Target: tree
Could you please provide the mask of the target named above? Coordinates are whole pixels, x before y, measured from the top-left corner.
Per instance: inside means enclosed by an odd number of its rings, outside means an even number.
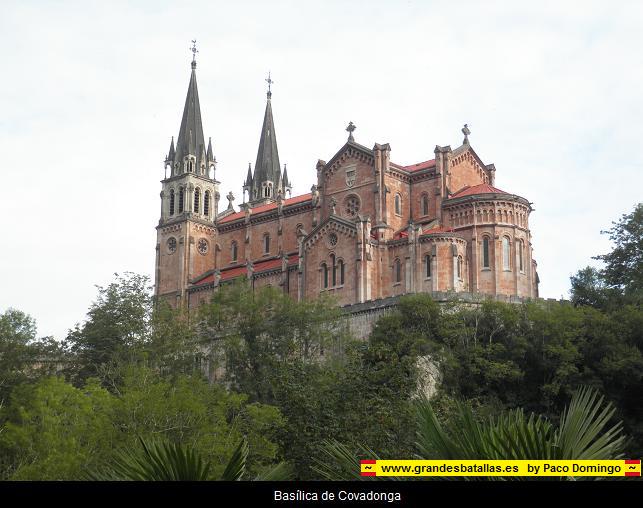
[[[7,309],[0,317],[0,408],[7,399],[13,388],[22,383],[35,380],[42,376],[52,373],[56,368],[56,362],[62,360],[63,353],[59,344],[50,337],[36,339],[36,324],[34,319],[25,313],[15,309]]]
[[[604,262],[604,268],[598,269],[591,267],[584,268],[571,277],[571,300],[576,305],[589,305],[599,308],[610,310],[616,309],[625,304],[633,304],[639,306],[643,303],[643,203],[639,203],[630,214],[624,214],[618,222],[612,222],[613,226],[609,230],[600,232],[608,235],[613,244],[613,248],[611,252],[592,258]]]
[[[275,374],[293,361],[316,362],[323,356],[341,350],[346,335],[341,318],[341,312],[331,300],[323,299],[299,302],[275,288],[265,287],[254,291],[242,282],[218,289],[209,303],[202,306],[198,318],[199,340],[212,346],[213,350],[212,361],[222,361],[218,366],[224,369],[226,382],[236,390],[249,395],[251,399],[264,403],[274,403]]]
[[[59,377],[43,378],[35,384],[23,384],[14,389],[10,403],[2,411],[0,418],[3,424],[0,430],[0,456],[4,458],[4,477],[15,480],[69,480],[78,479],[83,471],[95,464],[108,453],[117,441],[112,419],[115,401],[114,397],[95,382],[91,382],[81,389],[72,386]]]
[[[75,356],[75,364],[72,375],[76,384],[80,386],[90,377],[105,377],[105,371],[120,363],[130,361],[136,346],[143,342],[149,334],[152,305],[151,290],[148,277],[128,272],[122,275],[115,274],[116,280],[105,287],[97,286],[99,294],[97,299],[91,306],[88,312],[87,319],[83,325],[77,325],[68,335],[66,341],[71,351]]]
[[[600,255],[595,258],[604,262],[606,266],[603,272],[604,279],[608,286],[615,288],[621,291],[628,300],[640,304],[643,300],[643,203],[639,203],[630,214],[624,214],[618,222],[613,222],[613,227],[601,233],[608,234],[610,239],[614,244],[612,251],[604,255]]]

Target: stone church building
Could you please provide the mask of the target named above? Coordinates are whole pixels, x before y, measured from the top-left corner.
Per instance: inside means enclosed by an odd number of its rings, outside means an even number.
[[[435,146],[432,159],[406,166],[393,162],[389,143],[376,143],[370,148],[355,141],[352,121],[347,128],[348,140],[327,160],[316,161],[316,180],[309,193],[291,197],[291,183],[280,163],[269,88],[255,165],[248,168],[239,212],[232,207],[233,194],[228,194],[228,208],[219,212],[220,193],[212,142],[204,137],[196,78],[196,62],[193,58],[191,75],[178,137],[172,140],[166,160],[161,196],[161,217],[157,228],[155,296],[192,308],[207,300],[217,286],[245,277],[254,288],[271,285],[299,300],[330,294],[342,305],[356,304],[412,292],[449,292],[511,297],[538,297],[538,280],[528,219],[533,207],[527,199],[495,187],[495,165],[483,163],[470,144],[467,125],[462,130],[464,137],[461,147]]]

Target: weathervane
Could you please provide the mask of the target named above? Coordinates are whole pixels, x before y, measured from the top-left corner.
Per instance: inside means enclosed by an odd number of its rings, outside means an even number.
[[[196,48],[196,40],[192,40],[192,46],[190,49],[193,54],[193,59],[192,61],[193,67],[196,63],[196,54],[198,51]]]
[[[271,98],[271,84],[275,83],[274,82],[271,78],[271,75],[269,70],[268,77],[268,78],[264,80],[268,83],[268,88],[267,97],[270,98]]]
[[[350,121],[348,127],[347,125],[346,131],[350,133],[349,134],[348,141],[354,141],[353,132],[356,128],[352,121]]]

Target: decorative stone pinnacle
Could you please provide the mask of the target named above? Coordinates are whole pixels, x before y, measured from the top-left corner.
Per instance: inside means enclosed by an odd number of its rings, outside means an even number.
[[[467,144],[469,143],[468,136],[471,132],[467,124],[464,124],[464,126],[461,130],[465,137],[463,141],[463,144]]]
[[[354,141],[353,132],[356,128],[356,127],[351,120],[346,128],[346,131],[349,132],[348,141]]]

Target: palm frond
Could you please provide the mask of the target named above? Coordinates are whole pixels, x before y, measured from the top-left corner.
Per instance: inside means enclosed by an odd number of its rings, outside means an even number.
[[[285,481],[293,479],[294,475],[294,472],[291,466],[287,463],[281,462],[261,473],[255,477],[255,481]]]
[[[313,457],[314,464],[311,468],[324,479],[334,481],[354,480],[369,481],[392,480],[402,480],[405,478],[395,477],[379,477],[361,476],[360,471],[361,471],[360,456],[369,459],[381,460],[379,456],[370,448],[360,445],[354,451],[347,446],[335,440],[326,440],[322,442],[320,449],[321,455],[319,458]]]
[[[139,437],[140,447],[118,451],[110,464],[104,469],[88,473],[87,478],[93,480],[126,481],[195,481],[206,480],[211,466],[204,461],[197,451],[181,444],[155,440],[149,440]]]
[[[622,422],[618,422],[606,429],[616,410],[611,403],[603,404],[603,399],[595,389],[584,387],[575,392],[568,408],[563,411],[559,428],[556,433],[555,439],[558,450],[557,458],[582,460],[615,459],[622,458],[626,438],[622,433]]]
[[[249,448],[247,440],[244,436],[233,453],[221,477],[221,480],[228,481],[234,481],[241,480],[245,471],[247,459],[249,452]]]

